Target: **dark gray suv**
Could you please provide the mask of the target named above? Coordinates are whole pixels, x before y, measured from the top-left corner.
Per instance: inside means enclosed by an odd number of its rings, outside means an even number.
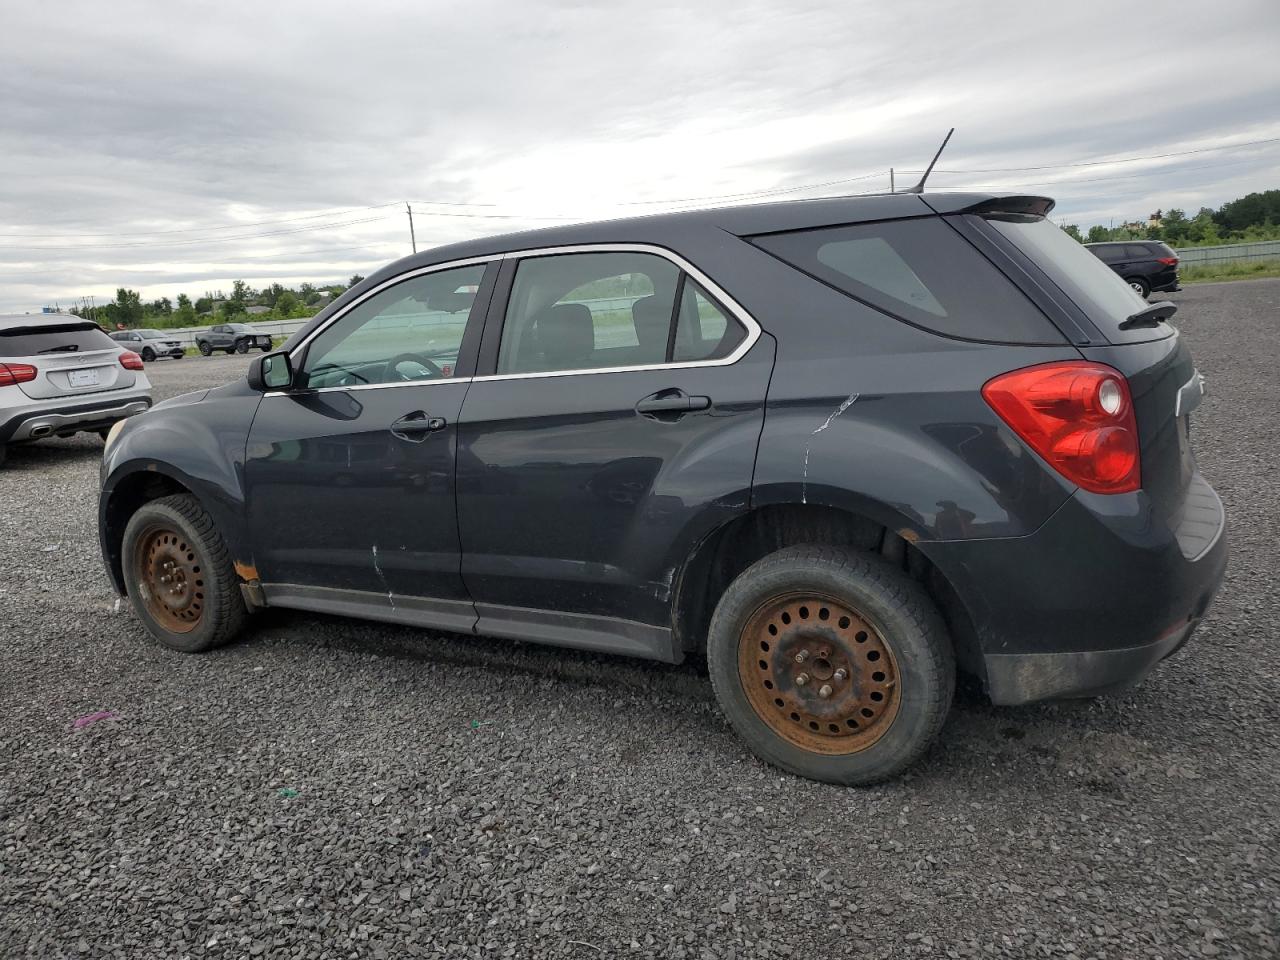
[[[857,785],[892,776],[923,755],[947,718],[957,667],[976,676],[997,705],[1100,694],[1135,682],[1189,639],[1219,586],[1226,560],[1221,503],[1197,470],[1187,427],[1203,388],[1166,303],[1149,304],[1048,219],[1049,199],[985,194],[900,194],[729,208],[558,228],[440,247],[391,264],[346,292],[273,353],[254,359],[244,381],[170,400],[124,425],[104,454],[99,519],[109,577],[151,634],[175,650],[204,651],[239,636],[251,611],[267,607],[299,609],[677,662],[704,655],[727,720],[760,758],[809,777]]]
[[[195,337],[197,349],[204,356],[210,356],[216,349],[228,353],[246,353],[251,349],[258,349],[264,352],[269,351],[273,345],[272,337],[244,323],[215,324]]]

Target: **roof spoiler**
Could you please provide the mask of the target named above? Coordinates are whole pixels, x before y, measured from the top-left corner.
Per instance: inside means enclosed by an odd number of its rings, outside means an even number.
[[[985,216],[998,216],[1002,214],[1013,215],[1046,217],[1054,207],[1055,201],[1049,197],[1025,195],[1012,195],[985,200],[966,208],[962,212]]]

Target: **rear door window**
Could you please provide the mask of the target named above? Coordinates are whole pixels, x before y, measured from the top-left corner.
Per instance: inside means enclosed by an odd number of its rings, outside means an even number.
[[[1130,260],[1147,260],[1154,259],[1155,255],[1154,251],[1150,248],[1142,245],[1130,245],[1126,247],[1126,257]]]
[[[1122,329],[1121,324],[1149,305],[1119,275],[1100,262],[1064,231],[1051,222],[1042,218],[1013,215],[994,215],[986,218],[993,228],[1016,246],[1087,316],[1112,343],[1139,342],[1162,338],[1173,331],[1166,323]]]
[[[868,305],[914,325],[943,335],[970,340],[1013,343],[1062,343],[1064,338],[1043,313],[1003,274],[941,218],[933,217],[772,234],[753,238],[755,244],[811,276]]]
[[[110,349],[118,349],[116,343],[95,324],[87,322],[77,323],[43,324],[35,326],[0,329],[0,357],[26,357],[57,353],[71,353]]]

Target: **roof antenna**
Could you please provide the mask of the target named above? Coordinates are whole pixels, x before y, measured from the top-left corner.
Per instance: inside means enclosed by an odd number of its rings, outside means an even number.
[[[949,131],[938,150],[929,164],[918,183],[904,192],[908,193],[919,194],[923,192],[927,179],[954,132],[956,128],[952,127]]]

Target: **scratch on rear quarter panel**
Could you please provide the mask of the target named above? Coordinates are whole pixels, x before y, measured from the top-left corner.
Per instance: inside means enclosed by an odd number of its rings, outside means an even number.
[[[373,566],[387,592],[388,599],[392,610],[396,609],[393,594],[378,561],[378,549],[375,543],[372,547]]]
[[[812,444],[812,439],[825,430],[858,399],[859,394],[855,393],[851,395],[836,408],[818,428],[811,432],[810,439],[806,446],[803,465],[802,482],[802,503],[807,503],[807,477]]]

